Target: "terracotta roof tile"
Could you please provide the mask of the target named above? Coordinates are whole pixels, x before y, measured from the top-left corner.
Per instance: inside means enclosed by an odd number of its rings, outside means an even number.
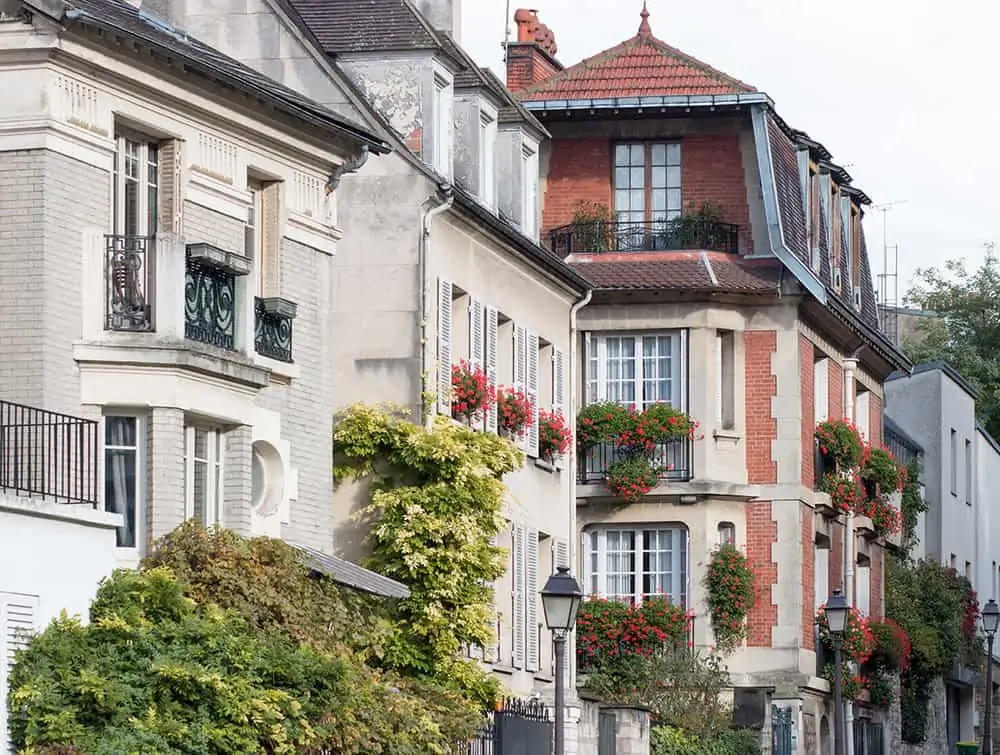
[[[533,101],[557,99],[594,99],[616,97],[737,94],[755,91],[753,87],[726,74],[656,38],[648,29],[647,13],[636,36],[614,47],[582,61],[519,93],[522,100]]]
[[[771,260],[751,261],[724,253],[710,252],[646,252],[640,253],[573,255],[566,259],[570,267],[590,281],[596,289],[611,290],[636,289],[728,293],[752,293],[763,294],[776,292],[781,270],[781,264]]]

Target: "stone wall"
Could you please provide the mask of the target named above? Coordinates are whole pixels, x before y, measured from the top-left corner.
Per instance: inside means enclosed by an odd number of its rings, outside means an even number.
[[[1000,741],[1000,688],[994,683],[992,710],[992,739],[994,750],[997,751],[997,745]],[[982,738],[985,731],[985,703],[986,697],[982,689],[976,688],[975,693],[975,706],[977,714],[976,740],[982,745]],[[993,673],[994,679],[1000,678],[999,671],[995,663]]]
[[[601,713],[614,714],[615,720],[616,755],[650,755],[650,717],[648,711],[629,707],[613,707],[590,701],[582,701],[580,714],[578,747],[576,751],[577,755],[599,755],[599,725]]]
[[[948,753],[947,732],[947,715],[945,685],[942,679],[936,679],[933,685],[926,728],[927,739],[920,745],[910,745],[902,742],[901,719],[899,704],[894,704],[887,713],[886,719],[888,746],[887,753],[894,755],[943,755]],[[895,700],[899,699],[899,685],[897,680],[894,684]]]

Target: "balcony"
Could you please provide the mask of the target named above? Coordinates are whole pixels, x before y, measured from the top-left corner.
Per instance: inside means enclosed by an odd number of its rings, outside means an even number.
[[[205,258],[197,256],[188,250],[186,259],[184,297],[185,338],[229,350],[234,350],[237,318],[236,273],[224,266],[213,264]]]
[[[282,298],[264,298],[256,297],[255,302],[255,325],[254,344],[256,352],[264,357],[287,363],[293,363],[292,350],[292,322],[296,315],[297,305]]]
[[[106,278],[105,329],[117,331],[138,332],[149,332],[154,330],[152,293],[155,289],[153,278],[154,256],[152,237],[129,235],[107,235],[105,239],[105,274]]]
[[[695,216],[668,220],[664,219],[640,222],[612,221],[598,221],[576,222],[550,231],[550,247],[553,253],[562,257],[572,254],[615,253],[662,251],[702,250],[737,253],[739,248],[739,225],[702,219]]]
[[[655,469],[661,482],[689,482],[693,477],[693,441],[689,438],[658,442],[649,456],[651,466]],[[628,458],[631,453],[630,449],[613,442],[601,443],[580,452],[578,456],[578,483],[583,484],[597,484],[605,481],[608,469],[615,463]]]
[[[98,423],[94,421],[0,400],[0,490],[35,497],[59,503],[98,505]]]

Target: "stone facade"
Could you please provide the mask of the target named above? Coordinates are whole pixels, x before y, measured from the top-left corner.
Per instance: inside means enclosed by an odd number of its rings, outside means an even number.
[[[948,742],[948,721],[946,695],[946,688],[943,680],[937,679],[933,684],[931,699],[928,708],[928,716],[926,726],[927,739],[920,745],[907,744],[902,739],[902,724],[899,705],[892,706],[887,717],[887,753],[902,755],[943,755],[951,752]],[[898,680],[894,689],[898,690]]]
[[[602,739],[601,734],[614,737],[616,755],[650,755],[650,732],[651,724],[649,712],[639,708],[610,706],[584,700],[581,707],[581,714],[579,724],[579,740],[577,752],[581,755],[599,755]],[[602,731],[602,717],[611,720],[606,722]]]

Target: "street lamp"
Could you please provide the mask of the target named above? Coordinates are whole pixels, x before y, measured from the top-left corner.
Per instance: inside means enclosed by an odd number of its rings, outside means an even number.
[[[570,574],[568,566],[558,566],[556,572],[549,577],[541,592],[541,597],[546,624],[552,633],[555,657],[555,755],[565,755],[564,732],[565,704],[564,700],[565,668],[565,645],[568,634],[574,627],[583,592],[577,580]]]
[[[985,708],[983,744],[983,755],[992,755],[992,685],[993,651],[994,638],[1000,624],[1000,608],[994,599],[990,599],[982,611],[982,626],[987,638],[988,649],[986,662],[987,666],[986,675]]]
[[[844,755],[845,734],[843,724],[842,675],[841,654],[843,638],[847,625],[850,608],[840,589],[835,589],[825,605],[825,612],[828,628],[832,638],[834,651],[834,735],[835,755]]]

